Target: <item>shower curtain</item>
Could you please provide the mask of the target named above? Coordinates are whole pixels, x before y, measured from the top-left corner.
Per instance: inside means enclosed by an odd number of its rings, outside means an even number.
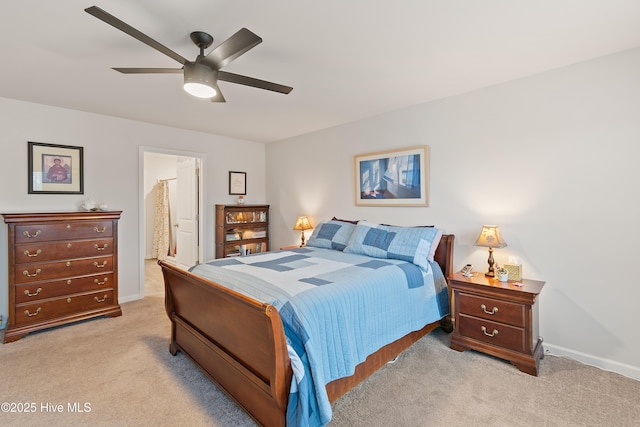
[[[169,186],[167,180],[161,180],[156,186],[156,192],[157,196],[153,238],[152,257],[161,260],[166,259],[169,254],[171,237],[171,226],[169,204]]]

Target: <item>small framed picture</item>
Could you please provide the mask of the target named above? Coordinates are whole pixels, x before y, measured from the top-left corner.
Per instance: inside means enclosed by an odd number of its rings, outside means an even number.
[[[229,195],[246,195],[246,172],[229,171]]]
[[[83,147],[49,144],[33,142],[28,142],[28,194],[84,194],[83,173]]]

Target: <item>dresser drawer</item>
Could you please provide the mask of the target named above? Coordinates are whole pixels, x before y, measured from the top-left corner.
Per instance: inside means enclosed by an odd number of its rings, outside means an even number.
[[[113,256],[107,256],[84,259],[23,264],[16,266],[14,278],[16,284],[30,283],[54,279],[71,278],[77,276],[82,276],[98,274],[104,274],[113,272]]]
[[[519,352],[525,352],[526,335],[524,329],[504,324],[459,314],[459,333],[465,336],[500,347],[510,349]]]
[[[29,263],[44,261],[75,258],[80,258],[112,254],[113,252],[113,238],[106,238],[102,239],[60,242],[38,243],[33,243],[16,245],[16,249],[15,260],[16,264]]]
[[[15,300],[16,304],[29,303],[36,301],[78,293],[97,291],[112,289],[115,284],[114,273],[105,274],[78,278],[70,279],[57,280],[41,283],[33,283],[16,285],[15,290]]]
[[[460,314],[465,314],[476,317],[487,319],[492,321],[505,323],[520,327],[525,327],[525,306],[521,304],[475,295],[460,292],[457,296],[459,301],[459,308]]]
[[[113,226],[112,221],[77,221],[75,222],[66,222],[42,224],[24,224],[15,226],[15,240],[16,244],[48,241],[98,238],[113,237]]]
[[[114,293],[112,289],[88,294],[75,295],[25,304],[16,305],[15,314],[15,323],[19,325],[33,323],[38,323],[43,321],[94,310],[97,310],[114,304]]]

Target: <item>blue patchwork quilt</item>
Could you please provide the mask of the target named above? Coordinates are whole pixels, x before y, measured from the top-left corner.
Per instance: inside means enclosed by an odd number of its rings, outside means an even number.
[[[393,259],[380,259],[328,249],[307,247],[290,250],[268,252],[242,257],[221,259],[192,267],[192,272],[258,300],[273,304],[279,311],[287,338],[294,375],[287,413],[287,426],[323,426],[331,420],[332,413],[325,386],[333,380],[353,374],[356,366],[365,360],[368,355],[409,333],[440,319],[449,313],[448,292],[446,282],[437,263],[429,263],[427,271],[409,262]]]

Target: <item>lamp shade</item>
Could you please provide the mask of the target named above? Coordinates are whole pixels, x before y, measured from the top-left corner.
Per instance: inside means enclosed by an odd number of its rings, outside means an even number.
[[[301,216],[299,217],[298,217],[294,226],[293,230],[302,231],[308,230],[313,228],[310,222],[306,216]]]
[[[479,246],[493,248],[502,248],[508,246],[502,237],[498,226],[494,225],[483,225],[482,229],[479,236],[473,246]]]

